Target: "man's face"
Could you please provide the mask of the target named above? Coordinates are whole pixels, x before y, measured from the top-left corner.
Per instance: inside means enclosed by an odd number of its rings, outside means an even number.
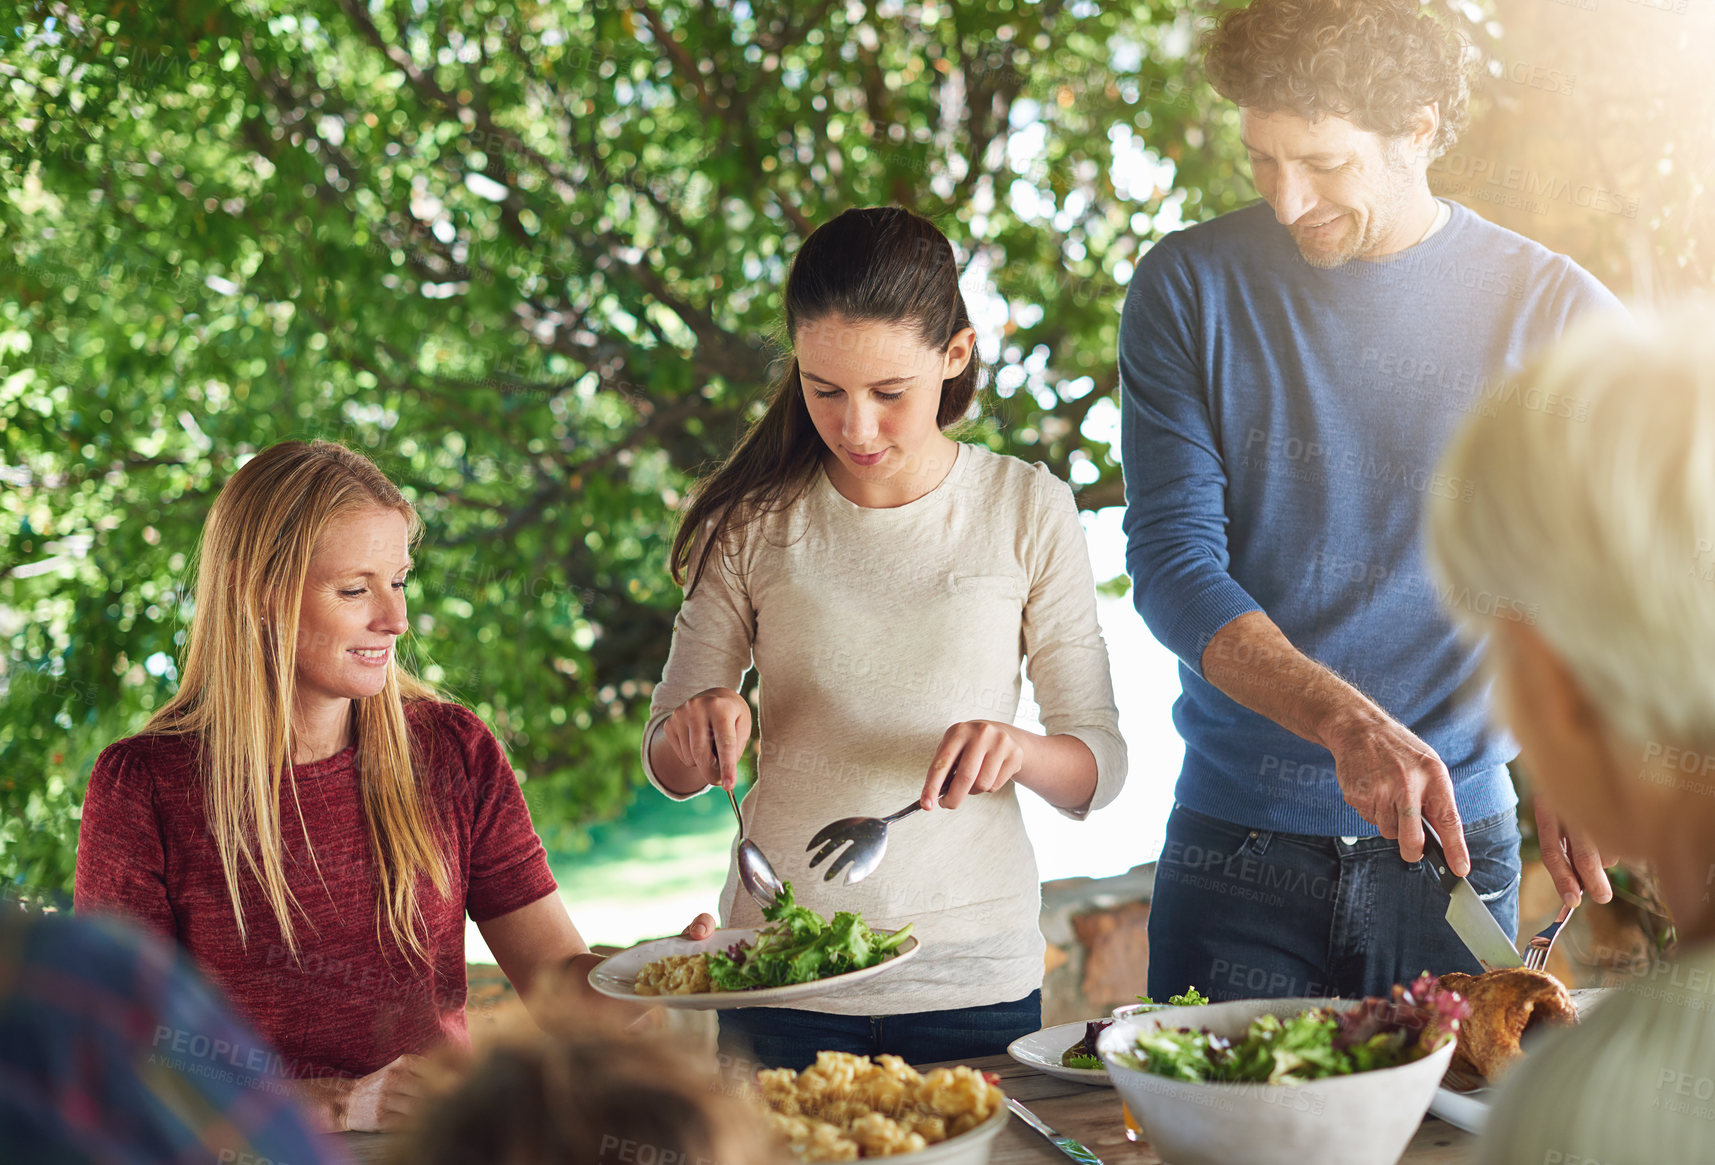
[[[1401,222],[1417,191],[1428,197],[1426,163],[1409,136],[1391,139],[1362,129],[1344,118],[1329,116],[1313,122],[1289,112],[1267,113],[1241,108],[1241,137],[1250,157],[1255,185],[1282,224],[1288,227],[1304,259],[1313,266],[1332,269],[1354,258],[1374,259],[1414,245],[1426,224]]]

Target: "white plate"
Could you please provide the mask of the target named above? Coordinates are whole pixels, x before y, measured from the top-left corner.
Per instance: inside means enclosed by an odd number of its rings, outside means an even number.
[[[1016,1039],[1008,1047],[1008,1052],[1015,1061],[1060,1079],[1097,1086],[1112,1087],[1107,1069],[1079,1069],[1065,1066],[1060,1059],[1066,1050],[1082,1039],[1086,1029],[1085,1022],[1075,1022],[1047,1028]]]
[[[1441,1086],[1430,1101],[1428,1112],[1465,1131],[1477,1134],[1482,1134],[1490,1111],[1489,1102],[1490,1089],[1480,1089],[1466,1093],[1456,1092]]]
[[[615,998],[674,1008],[701,1010],[727,1009],[795,1002],[836,992],[845,987],[887,972],[914,956],[922,948],[916,936],[908,937],[897,953],[875,966],[801,984],[741,991],[670,995],[638,995],[633,987],[636,974],[647,964],[669,956],[717,951],[742,940],[754,942],[759,928],[732,928],[717,930],[710,938],[694,941],[674,937],[646,942],[609,957],[592,969],[589,980],[597,991]],[[894,933],[877,930],[878,935]]]
[[[1494,1092],[1493,1087],[1483,1087],[1468,1091],[1457,1091],[1444,1086],[1438,1088],[1429,1106],[1429,1111],[1449,1123],[1474,1134],[1482,1133],[1490,1112],[1490,1105]],[[1582,1019],[1590,1008],[1612,992],[1613,988],[1581,988],[1569,990],[1569,994]]]

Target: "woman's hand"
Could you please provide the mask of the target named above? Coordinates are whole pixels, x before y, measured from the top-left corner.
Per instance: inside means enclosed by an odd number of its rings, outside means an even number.
[[[980,720],[955,724],[947,730],[932,760],[920,800],[924,810],[933,809],[938,802],[948,808],[957,808],[968,794],[994,792],[1018,775],[1024,763],[1025,748],[1015,727],[997,722]]]
[[[718,784],[729,790],[735,788],[738,759],[749,742],[752,725],[752,714],[748,702],[734,690],[723,688],[710,688],[683,702],[657,730],[666,740],[679,764],[702,779],[704,785]]]
[[[446,1086],[446,1069],[435,1067],[426,1056],[404,1053],[369,1075],[359,1078],[308,1079],[295,1081],[327,1131],[393,1132],[413,1127],[426,1103]]]

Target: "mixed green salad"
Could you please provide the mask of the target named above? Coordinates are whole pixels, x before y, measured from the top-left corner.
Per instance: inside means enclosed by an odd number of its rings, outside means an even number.
[[[1397,1066],[1427,1056],[1456,1038],[1460,1022],[1470,1016],[1470,1006],[1463,996],[1439,986],[1437,977],[1424,974],[1409,987],[1395,986],[1389,998],[1370,997],[1346,1012],[1318,1007],[1284,1019],[1266,1014],[1252,1021],[1243,1039],[1230,1040],[1203,1029],[1156,1030],[1138,1038],[1131,1052],[1115,1057],[1133,1068],[1182,1081],[1293,1083]]]
[[[911,924],[891,934],[875,933],[857,913],[840,911],[830,921],[809,908],[795,904],[791,882],[786,882],[776,900],[761,911],[771,925],[760,930],[754,942],[742,941],[706,956],[710,978],[717,991],[735,991],[782,986],[812,981],[873,966],[894,955],[910,935]]]
[[[1200,993],[1194,986],[1188,986],[1185,993],[1173,995],[1169,997],[1165,1006],[1169,1007],[1206,1005],[1212,1001]],[[1148,1005],[1155,1005],[1153,1000],[1149,995],[1137,996],[1138,1002]]]
[[[1104,1065],[1096,1053],[1096,1041],[1102,1031],[1113,1024],[1113,1020],[1088,1021],[1084,1036],[1062,1054],[1061,1063],[1066,1067],[1088,1070],[1103,1070]],[[1170,996],[1165,1006],[1170,1007],[1207,1005],[1211,1000],[1200,994],[1194,986],[1188,986],[1185,993]],[[1137,996],[1139,1003],[1155,1006],[1154,1001],[1149,995]]]

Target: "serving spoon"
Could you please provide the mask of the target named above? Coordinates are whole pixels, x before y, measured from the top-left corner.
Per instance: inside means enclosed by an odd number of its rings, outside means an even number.
[[[725,789],[739,823],[740,838],[736,856],[740,880],[747,892],[763,907],[771,906],[783,891],[783,885],[758,845],[745,835],[745,826],[735,797],[730,789]]]
[[[745,889],[758,904],[765,907],[771,906],[783,891],[783,886],[760,847],[746,835],[746,827],[733,791],[723,786],[738,822],[739,840],[736,857],[740,880]],[[711,748],[717,757],[717,770],[719,767],[719,748],[711,732]]]

